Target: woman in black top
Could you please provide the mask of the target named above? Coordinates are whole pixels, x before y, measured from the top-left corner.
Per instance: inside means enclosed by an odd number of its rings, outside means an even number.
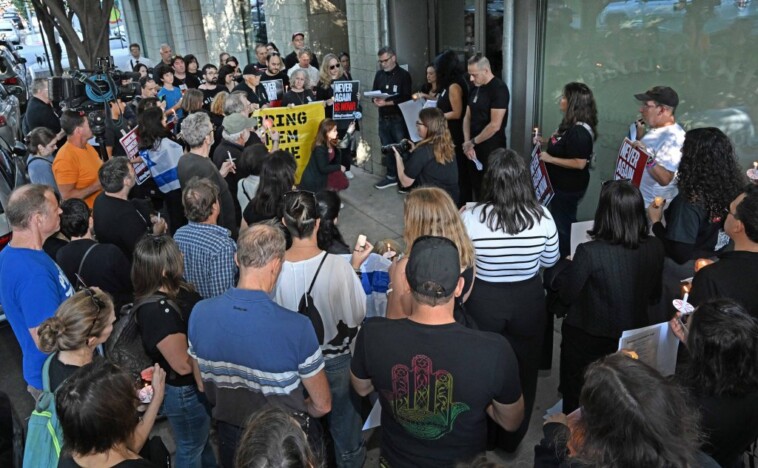
[[[417,144],[412,146],[410,157],[405,162],[395,146],[393,149],[396,161],[399,181],[404,187],[410,187],[418,180],[420,186],[438,187],[446,191],[457,205],[459,200],[458,177],[458,167],[455,161],[454,149],[450,133],[443,112],[437,108],[427,108],[421,110],[416,126],[419,136],[423,139]]]
[[[300,180],[299,189],[316,192],[326,189],[328,184],[329,176],[332,172],[340,171],[344,173],[346,169],[341,164],[341,152],[349,143],[349,139],[354,129],[354,123],[348,129],[346,138],[341,143],[338,139],[337,123],[328,117],[320,123],[316,137],[314,141],[310,158]],[[328,188],[336,190],[335,187]]]
[[[434,64],[437,80],[437,88],[440,92],[437,98],[437,108],[444,113],[455,149],[456,161],[458,168],[458,177],[459,195],[458,206],[462,206],[468,202],[473,201],[473,190],[470,177],[468,173],[469,167],[474,168],[472,163],[465,155],[463,151],[464,136],[463,131],[463,118],[466,111],[465,103],[468,99],[468,86],[463,76],[463,70],[457,55],[454,51],[446,50],[435,59]]]
[[[315,101],[316,97],[310,89],[312,85],[309,80],[308,75],[304,70],[300,69],[294,72],[290,78],[290,89],[284,96],[282,103],[282,107],[293,107],[299,105],[307,104]]]
[[[559,103],[559,108],[564,115],[557,131],[553,134],[548,142],[547,150],[541,153],[540,159],[545,162],[554,192],[554,196],[548,207],[554,217],[559,237],[560,254],[563,258],[570,253],[570,242],[571,224],[577,221],[577,208],[587,189],[590,177],[589,167],[593,152],[593,146],[596,139],[597,113],[594,97],[588,86],[582,83],[573,82],[565,85]]]
[[[694,396],[702,418],[702,429],[706,436],[703,450],[710,455],[722,466],[728,468],[742,467],[742,455],[758,436],[758,320],[750,316],[744,307],[731,299],[714,299],[701,304],[690,317],[685,329],[676,318],[669,322],[674,332],[687,347],[689,357],[678,379]]]
[[[223,65],[219,70],[217,84],[230,93],[233,91],[237,83],[235,81],[235,68],[229,65]]]
[[[558,275],[553,285],[559,292],[561,300],[571,306],[562,326],[560,369],[560,390],[563,395],[563,410],[568,414],[577,408],[585,370],[590,363],[616,350],[622,331],[644,327],[652,324],[648,314],[648,307],[656,302],[660,295],[664,250],[660,241],[648,235],[643,199],[639,190],[627,181],[611,181],[602,188],[593,228],[589,233],[593,241],[579,245],[569,266]]]
[[[320,223],[317,236],[318,248],[332,254],[351,254],[351,249],[346,243],[339,230],[337,225],[339,213],[342,204],[339,196],[336,192],[324,190],[316,193],[316,199],[320,216]]]
[[[138,325],[147,354],[167,372],[165,396],[161,412],[168,418],[177,445],[176,466],[216,466],[215,456],[209,442],[210,418],[206,408],[206,399],[198,389],[193,373],[192,360],[188,353],[187,326],[191,310],[201,298],[190,285],[183,281],[184,266],[181,251],[170,236],[148,236],[139,241],[135,249],[132,270],[132,280],[135,291],[135,303],[140,305],[135,312]]]
[[[147,468],[160,466],[141,458],[138,454],[144,443],[136,447],[134,441],[145,419],[137,417],[139,400],[135,396],[136,391],[133,378],[106,360],[99,359],[78,369],[61,386],[56,393],[55,404],[65,443],[65,452],[59,461],[58,468],[99,467],[126,468]],[[153,369],[152,379],[153,395],[150,406],[159,406],[163,398],[165,373],[157,364]]]
[[[415,97],[421,97],[427,100],[436,100],[438,96],[439,92],[438,80],[434,64],[429,63],[426,67],[426,83],[422,84],[421,88]]]
[[[292,190],[294,186],[296,167],[296,162],[289,152],[282,150],[272,152],[263,162],[260,171],[260,181],[254,197],[248,204],[243,212],[243,220],[242,225],[243,229],[250,225],[269,220],[281,220],[283,215],[283,202],[284,194]]]

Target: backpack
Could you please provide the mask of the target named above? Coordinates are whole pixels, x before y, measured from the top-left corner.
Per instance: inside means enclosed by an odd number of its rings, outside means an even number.
[[[57,415],[55,404],[55,393],[50,389],[49,374],[50,361],[58,354],[53,352],[46,360],[42,369],[43,389],[42,393],[29,420],[23,463],[23,468],[32,468],[57,466],[63,444],[63,433]]]
[[[24,430],[23,423],[18,416],[16,409],[12,404],[11,400],[5,392],[0,392],[0,466],[17,468],[21,468],[23,464],[24,440]]]
[[[147,353],[143,344],[136,315],[137,310],[143,305],[164,300],[178,311],[179,307],[172,301],[164,296],[153,295],[125,305],[120,310],[118,319],[113,326],[113,330],[105,345],[105,354],[112,363],[137,376],[143,369],[153,366],[154,362]]]
[[[299,313],[309,318],[315,330],[317,338],[319,344],[323,344],[324,336],[325,335],[323,321],[320,314],[313,301],[311,294],[312,289],[315,283],[316,279],[325,260],[329,253],[325,253],[318,267],[307,292],[303,294],[299,303],[298,310]]]

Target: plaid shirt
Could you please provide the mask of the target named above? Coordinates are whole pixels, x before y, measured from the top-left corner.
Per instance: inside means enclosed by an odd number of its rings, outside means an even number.
[[[203,298],[210,298],[220,295],[235,285],[238,272],[234,259],[236,248],[235,242],[231,239],[229,230],[221,226],[189,222],[189,224],[178,229],[174,236],[175,240],[184,256],[185,277],[188,282],[192,283]]]

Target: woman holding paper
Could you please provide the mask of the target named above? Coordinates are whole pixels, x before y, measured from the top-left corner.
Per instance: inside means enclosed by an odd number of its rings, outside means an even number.
[[[597,137],[597,111],[594,96],[589,87],[583,83],[573,82],[565,85],[559,102],[559,109],[563,114],[563,118],[558,128],[548,141],[547,150],[541,153],[540,158],[546,165],[550,181],[555,193],[548,207],[554,216],[559,235],[560,251],[562,257],[569,256],[571,224],[577,221],[577,208],[587,189],[590,177],[589,171],[594,142]],[[542,142],[536,137],[537,145]]]
[[[320,80],[315,89],[316,100],[325,102],[325,117],[334,119],[334,93],[333,84],[342,81],[347,81],[341,64],[336,55],[330,53],[323,57],[320,73]],[[342,153],[340,162],[345,168],[345,175],[349,180],[354,177],[350,170],[353,157],[353,141]],[[357,121],[353,118],[351,119],[345,119],[335,120],[338,131],[338,137],[341,141],[347,133],[348,127],[355,122],[357,130]]]
[[[610,181],[602,187],[593,227],[588,233],[593,240],[579,245],[571,261],[566,260],[545,277],[547,287],[558,291],[561,302],[571,305],[562,326],[560,369],[560,390],[563,395],[563,411],[568,414],[577,408],[587,366],[598,359],[617,350],[619,339],[623,331],[644,327],[652,324],[648,314],[648,307],[657,302],[660,297],[664,252],[663,243],[648,234],[643,198],[639,190],[627,181]]]
[[[438,187],[446,191],[457,205],[459,199],[458,178],[458,172],[452,140],[443,112],[437,108],[427,108],[420,111],[416,126],[421,141],[414,145],[412,144],[410,157],[404,160],[398,151],[396,145],[392,148],[395,156],[399,181],[403,187],[411,187],[417,180],[420,186]]]
[[[340,164],[341,154],[349,144],[351,136],[355,128],[353,123],[348,129],[346,136],[341,142],[338,138],[337,124],[331,118],[326,118],[321,122],[313,144],[311,156],[301,178],[299,186],[301,190],[307,190],[315,193],[327,189],[338,191],[347,188],[348,181],[344,176],[345,168]],[[342,177],[335,177],[332,173],[342,173]]]

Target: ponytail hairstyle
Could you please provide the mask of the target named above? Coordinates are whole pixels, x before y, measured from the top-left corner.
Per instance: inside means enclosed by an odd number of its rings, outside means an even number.
[[[333,191],[324,190],[317,193],[316,198],[319,214],[321,220],[317,236],[317,240],[319,249],[326,251],[335,243],[347,245],[336,224],[336,219],[338,218],[341,205],[341,200],[339,195]]]
[[[71,351],[87,347],[87,340],[91,337],[99,337],[107,327],[111,325],[110,317],[114,310],[113,301],[109,294],[95,287],[79,291],[60,305],[53,316],[42,322],[37,331],[41,350],[46,353],[51,353],[57,351]]]

